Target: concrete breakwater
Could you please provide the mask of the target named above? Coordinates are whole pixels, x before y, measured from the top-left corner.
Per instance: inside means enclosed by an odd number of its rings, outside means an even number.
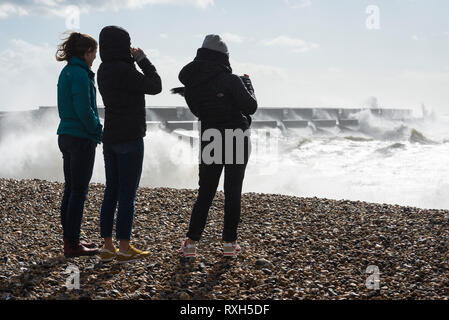
[[[259,108],[253,119],[253,129],[266,128],[294,129],[312,127],[315,129],[336,127],[345,128],[357,128],[359,122],[356,117],[357,114],[365,110],[369,110],[375,116],[391,120],[408,120],[413,118],[412,110],[406,109],[392,109],[382,108],[372,109],[350,108]],[[189,130],[194,130],[196,123],[196,118],[187,107],[149,107],[147,110],[147,119],[149,130],[157,128],[172,131],[180,129]],[[40,107],[34,110],[19,112],[0,112],[0,125],[6,122],[13,117],[19,117],[28,116],[35,120],[39,120],[44,118],[49,115],[56,115],[57,111],[56,107]],[[105,112],[103,107],[99,107],[99,111],[100,117],[104,119]]]

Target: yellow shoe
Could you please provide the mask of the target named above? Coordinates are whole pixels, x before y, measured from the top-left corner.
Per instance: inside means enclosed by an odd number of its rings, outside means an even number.
[[[99,253],[99,257],[100,255],[101,262],[105,263],[110,262],[116,258],[119,250],[116,248],[114,248],[114,252],[111,251],[107,249],[106,250],[104,246],[100,249]]]
[[[124,253],[119,251],[117,254],[117,261],[121,264],[132,262],[134,262],[140,259],[146,258],[146,257],[150,256],[150,252],[146,251],[142,251],[137,249],[130,245],[129,249],[127,253]]]

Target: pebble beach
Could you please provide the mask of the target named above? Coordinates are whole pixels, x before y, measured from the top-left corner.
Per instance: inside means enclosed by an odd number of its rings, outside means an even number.
[[[449,300],[449,211],[423,209],[382,204],[250,193],[243,196],[241,222],[239,230],[240,243],[243,251],[237,259],[223,259],[221,238],[224,200],[224,193],[218,192],[211,209],[207,228],[199,245],[199,256],[193,260],[179,259],[177,251],[187,230],[191,211],[197,194],[197,190],[156,189],[140,188],[136,202],[136,214],[134,220],[133,243],[137,248],[152,252],[151,258],[123,266],[116,263],[101,264],[98,257],[66,259],[63,255],[59,208],[64,184],[37,180],[18,180],[0,179],[0,300],[142,299],[147,300],[351,300],[415,299],[420,300]],[[99,236],[99,213],[105,186],[92,183],[86,203],[81,238],[101,244]],[[64,273],[71,264],[80,270],[80,289],[70,290],[65,286],[68,275]]]

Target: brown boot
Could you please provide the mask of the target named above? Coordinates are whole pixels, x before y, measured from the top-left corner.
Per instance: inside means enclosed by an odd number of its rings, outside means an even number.
[[[80,241],[80,244],[87,248],[92,249],[98,249],[98,247],[94,244],[96,243],[90,242],[88,242]]]
[[[67,251],[68,253],[71,249],[70,241],[66,238],[64,237],[64,255],[65,255]]]
[[[97,248],[91,249],[87,248],[84,246],[78,241],[78,243],[77,244],[71,243],[68,239],[64,239],[64,256],[67,258],[79,257],[84,256],[93,256],[97,254],[98,253],[98,249]]]
[[[87,248],[92,249],[98,249],[98,247],[94,244],[96,243],[90,242],[80,241],[80,244]],[[65,243],[67,239],[65,237],[64,239],[64,243]]]

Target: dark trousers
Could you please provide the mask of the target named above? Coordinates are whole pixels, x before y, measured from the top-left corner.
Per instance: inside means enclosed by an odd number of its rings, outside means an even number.
[[[88,193],[89,184],[92,176],[95,159],[96,144],[93,140],[74,137],[66,135],[61,135],[58,139],[59,147],[63,155],[63,164],[65,181],[65,185],[61,208],[61,222],[63,229],[64,237],[70,240],[72,244],[76,245],[79,241],[85,201]]]
[[[225,212],[224,219],[224,227],[222,236],[223,242],[233,242],[237,240],[237,232],[241,214],[241,202],[242,188],[246,169],[250,154],[250,139],[245,140],[245,155],[243,164],[237,164],[235,156],[233,164],[225,164],[224,160],[221,164],[199,164],[199,186],[198,197],[193,209],[188,233],[187,237],[194,241],[199,241],[205,228],[209,211],[216,193],[222,172],[224,167],[224,185],[225,203],[224,208]],[[223,150],[223,157],[225,157],[225,150]],[[234,157],[236,150],[234,145]],[[203,142],[201,150],[205,145]]]
[[[112,238],[114,217],[118,203],[118,209],[116,225],[116,238],[119,240],[131,240],[131,235],[135,209],[135,199],[141,176],[144,154],[144,146],[143,138],[128,143],[112,144],[104,144],[103,148],[105,164],[106,178],[106,187],[101,212],[100,220],[101,238]]]

